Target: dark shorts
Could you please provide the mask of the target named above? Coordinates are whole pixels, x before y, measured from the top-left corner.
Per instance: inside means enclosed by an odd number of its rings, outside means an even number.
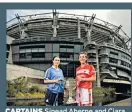
[[[53,105],[56,99],[57,95],[56,93],[54,93],[51,91],[47,89],[45,96],[44,102],[48,105],[54,106]],[[58,93],[58,98],[57,97],[58,105],[63,105],[64,93]]]

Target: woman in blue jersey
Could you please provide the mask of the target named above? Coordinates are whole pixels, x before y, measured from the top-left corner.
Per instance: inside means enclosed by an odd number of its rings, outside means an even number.
[[[44,83],[47,84],[48,84],[47,87],[47,89],[45,97],[45,103],[48,105],[54,106],[58,106],[63,104],[64,90],[64,78],[62,70],[58,67],[60,63],[60,58],[57,56],[53,57],[53,61],[52,59],[53,65],[51,67],[46,70],[44,79]]]

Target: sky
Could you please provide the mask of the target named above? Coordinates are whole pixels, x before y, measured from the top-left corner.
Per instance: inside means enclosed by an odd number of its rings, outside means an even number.
[[[130,38],[131,36],[131,10],[110,10],[112,9],[108,10],[97,10],[99,9],[93,10],[72,10],[68,9],[70,10],[57,10],[57,12],[64,13],[76,14],[83,15],[92,16],[92,14],[96,14],[96,18],[98,18],[102,20],[106,21],[117,26],[123,25],[122,26],[122,28],[125,33],[126,31],[126,33]],[[11,9],[13,10],[7,10],[7,21],[13,18],[15,18],[15,14],[19,14],[20,16],[25,15],[36,14],[43,13],[52,12],[52,10],[51,9],[47,10],[15,10]]]

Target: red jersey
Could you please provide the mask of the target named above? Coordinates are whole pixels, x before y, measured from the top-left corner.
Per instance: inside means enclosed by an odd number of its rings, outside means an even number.
[[[79,66],[76,70],[76,77],[80,76],[84,78],[88,78],[94,75],[95,74],[95,70],[93,66],[88,64],[87,64],[83,67]],[[92,88],[92,82],[84,81],[80,81],[78,86],[81,88],[90,88],[88,89]]]

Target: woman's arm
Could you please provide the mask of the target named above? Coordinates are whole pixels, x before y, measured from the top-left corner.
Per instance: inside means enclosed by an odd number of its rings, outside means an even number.
[[[45,85],[46,84],[53,83],[57,83],[61,80],[59,79],[53,80],[45,79],[44,80]]]
[[[83,81],[95,82],[96,80],[96,75],[95,74],[90,77],[88,78],[82,78],[82,82]]]
[[[96,75],[95,74],[93,75],[92,76],[88,78],[78,77],[78,79],[76,80],[81,81],[87,81],[92,82],[96,81]]]

